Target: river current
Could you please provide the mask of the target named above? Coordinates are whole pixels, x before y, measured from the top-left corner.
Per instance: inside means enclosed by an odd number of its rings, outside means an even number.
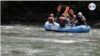
[[[1,56],[100,56],[100,29],[91,29],[89,33],[73,33],[61,32],[45,31],[46,30],[42,27],[44,26],[22,26],[18,25],[14,26],[9,26],[1,25],[1,48],[0,46],[1,52]]]

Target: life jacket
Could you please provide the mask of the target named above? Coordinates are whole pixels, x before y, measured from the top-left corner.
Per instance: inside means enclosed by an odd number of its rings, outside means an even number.
[[[64,23],[65,17],[61,17],[59,18],[60,22],[60,23]]]
[[[53,23],[53,17],[48,17],[48,19],[49,23]]]

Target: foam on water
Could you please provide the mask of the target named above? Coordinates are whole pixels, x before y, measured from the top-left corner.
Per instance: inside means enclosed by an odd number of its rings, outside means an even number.
[[[83,39],[73,40],[62,40],[56,39],[52,39],[40,38],[35,38],[27,37],[29,38],[18,37],[14,38],[16,37],[10,37],[16,39],[20,39],[21,41],[21,39],[34,41],[38,41],[49,42],[62,43],[73,43],[77,42],[90,41],[96,41],[94,40]]]
[[[25,28],[26,30],[30,30],[30,28]]]

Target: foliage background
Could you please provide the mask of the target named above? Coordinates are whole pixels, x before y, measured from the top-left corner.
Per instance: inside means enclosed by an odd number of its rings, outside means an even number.
[[[93,25],[95,23],[100,22],[100,1],[1,1],[1,24],[38,24],[38,23],[42,24],[46,23],[44,22],[48,20],[46,19],[48,18],[50,13],[54,13],[55,17],[57,16],[57,8],[59,4],[60,6],[61,4],[62,8],[58,16],[59,17],[64,11],[66,6],[69,6],[71,10],[72,9],[73,9],[75,14],[77,15],[78,12],[82,12],[85,17],[86,17],[87,21],[88,24]],[[96,9],[94,11],[90,11],[88,8],[89,3],[95,3],[96,5]]]

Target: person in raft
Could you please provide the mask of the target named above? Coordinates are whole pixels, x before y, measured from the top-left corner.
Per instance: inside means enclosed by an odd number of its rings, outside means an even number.
[[[73,15],[73,20],[72,18],[71,23],[72,25],[70,26],[75,26],[75,24],[79,21],[77,20],[76,19],[76,15]],[[75,20],[75,21],[74,22],[74,20]]]
[[[59,18],[60,22],[60,27],[65,27],[67,23],[68,25],[69,21],[68,21],[65,14],[63,13],[61,17]]]
[[[81,25],[87,25],[86,20],[86,19],[82,14],[82,12],[79,12],[77,17],[74,21],[78,20],[79,21],[75,24],[76,26]]]
[[[49,18],[48,16],[49,25],[53,25],[54,23],[54,14],[50,14]]]

